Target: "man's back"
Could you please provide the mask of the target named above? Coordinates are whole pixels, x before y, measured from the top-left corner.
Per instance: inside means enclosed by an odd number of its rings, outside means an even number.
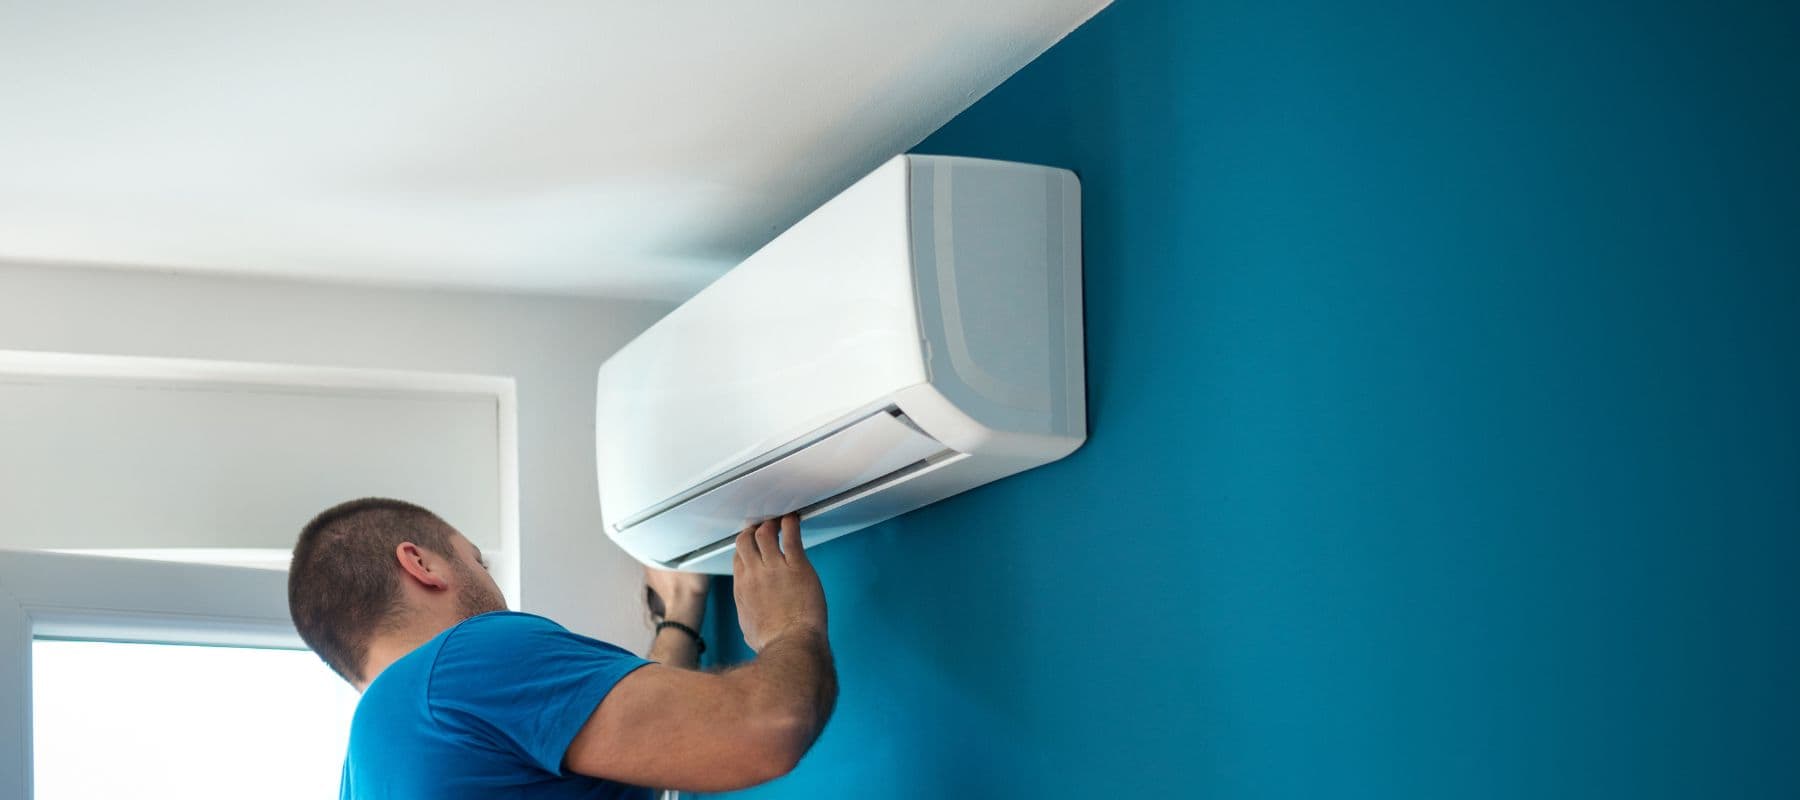
[[[545,618],[512,612],[492,612],[468,618],[388,666],[366,689],[354,716],[341,793],[343,800],[538,798],[629,799],[650,798],[650,790],[565,772],[562,763],[571,741],[618,680],[648,662],[614,646],[574,634]]]
[[[576,635],[544,618],[511,612],[476,545],[428,509],[390,498],[362,498],[327,508],[302,529],[289,570],[289,606],[298,634],[323,661],[364,694],[352,724],[341,794],[345,800],[596,798],[649,799],[648,786],[695,792],[731,792],[771,781],[793,770],[823,730],[838,695],[822,583],[807,559],[797,514],[746,526],[735,539],[733,593],[740,631],[757,658],[720,673],[698,671],[707,578],[646,568],[646,591],[663,602],[651,662],[606,643]]]

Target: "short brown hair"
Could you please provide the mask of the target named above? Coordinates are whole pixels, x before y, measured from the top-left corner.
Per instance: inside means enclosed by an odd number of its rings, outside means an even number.
[[[289,611],[302,640],[334,670],[353,684],[362,680],[361,670],[372,638],[395,619],[400,596],[399,569],[393,554],[399,545],[407,541],[454,560],[451,527],[431,511],[404,501],[386,498],[365,498],[342,503],[319,514],[304,527],[295,546],[288,579]]]

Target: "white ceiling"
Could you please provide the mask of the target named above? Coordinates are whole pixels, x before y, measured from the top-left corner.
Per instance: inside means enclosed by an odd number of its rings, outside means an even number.
[[[343,3],[212,2],[80,3],[0,0],[0,260],[202,270],[360,282],[474,287],[682,299],[873,166],[913,145],[1105,5],[1108,0],[866,0]]]

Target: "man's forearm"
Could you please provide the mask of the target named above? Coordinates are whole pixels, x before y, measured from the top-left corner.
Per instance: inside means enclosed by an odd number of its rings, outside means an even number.
[[[772,639],[751,663],[727,673],[726,677],[740,684],[742,693],[759,712],[784,723],[785,732],[793,737],[796,761],[821,733],[834,708],[838,690],[834,661],[825,632],[803,628]]]

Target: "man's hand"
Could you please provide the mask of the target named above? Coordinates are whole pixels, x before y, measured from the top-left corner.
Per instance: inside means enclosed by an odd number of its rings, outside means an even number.
[[[646,568],[646,600],[650,613],[658,619],[675,622],[697,631],[702,627],[710,576],[702,574],[680,573]],[[648,655],[651,660],[683,669],[698,669],[701,643],[687,632],[670,627],[657,632]]]
[[[746,528],[737,536],[734,563],[734,590],[740,625],[748,646],[759,653],[771,642],[789,633],[812,633],[824,638],[827,626],[826,606],[821,583],[803,548],[798,515],[790,514],[777,521],[771,520]]]
[[[839,687],[826,633],[825,605],[820,583],[802,548],[797,516],[748,528],[738,537],[734,569],[740,623],[749,645],[759,653],[754,660],[718,674],[673,668],[669,663],[647,665],[623,677],[589,718],[564,755],[568,771],[632,784],[699,792],[731,791],[771,780],[792,770],[821,733],[834,707]],[[672,641],[680,634],[666,630],[657,642]],[[670,581],[692,582],[692,576],[667,576]],[[672,586],[669,595],[682,594]]]
[[[646,568],[647,604],[652,615],[660,619],[668,619],[697,628],[703,614],[710,581],[709,574],[685,573]]]

